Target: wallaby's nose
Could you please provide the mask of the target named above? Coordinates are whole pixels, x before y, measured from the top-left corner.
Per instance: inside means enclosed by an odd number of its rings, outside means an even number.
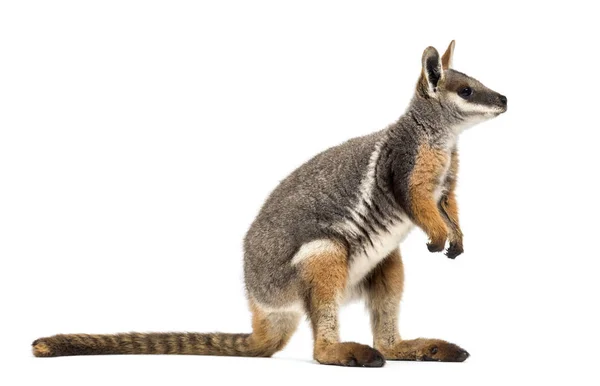
[[[502,104],[502,105],[506,106],[507,104],[507,99],[504,95],[500,95],[499,97],[500,101]]]

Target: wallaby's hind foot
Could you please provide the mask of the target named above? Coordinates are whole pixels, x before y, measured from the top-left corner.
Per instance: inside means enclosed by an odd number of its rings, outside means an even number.
[[[382,367],[385,363],[385,358],[380,352],[368,346],[352,342],[343,342],[315,348],[315,358],[320,364],[335,365],[353,367]]]
[[[423,361],[454,362],[463,362],[469,357],[469,353],[457,345],[438,339],[428,339],[421,338],[412,340],[401,340],[392,347],[378,347],[387,360]]]

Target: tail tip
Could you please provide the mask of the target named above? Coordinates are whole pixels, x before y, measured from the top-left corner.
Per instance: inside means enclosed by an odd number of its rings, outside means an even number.
[[[37,357],[48,357],[53,356],[53,353],[49,345],[41,339],[36,339],[32,344],[32,351],[34,356]]]

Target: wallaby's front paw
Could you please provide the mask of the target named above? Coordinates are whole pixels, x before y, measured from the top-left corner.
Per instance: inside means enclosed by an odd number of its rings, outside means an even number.
[[[428,250],[433,253],[436,252],[440,252],[444,250],[446,242],[446,238],[444,237],[440,237],[435,239],[432,238],[428,244],[427,245]]]
[[[446,256],[451,259],[455,259],[458,256],[464,252],[463,246],[462,242],[450,242],[449,246],[446,252]]]

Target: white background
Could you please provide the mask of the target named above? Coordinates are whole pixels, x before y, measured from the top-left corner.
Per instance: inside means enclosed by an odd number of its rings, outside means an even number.
[[[587,3],[471,2],[266,2],[120,1],[3,1],[0,6],[0,255],[2,384],[89,385],[257,383],[274,384],[366,382],[371,383],[469,385],[541,383],[545,381],[593,384],[592,359],[598,357],[598,166],[598,93],[597,14]],[[424,234],[416,229],[402,246],[406,269],[406,289],[401,312],[401,331],[404,337],[438,337],[461,344],[472,356],[463,364],[390,362],[382,369],[351,369],[317,365],[312,360],[312,337],[305,322],[285,350],[271,359],[157,356],[35,359],[29,345],[37,337],[70,332],[108,333],[126,331],[251,331],[242,282],[242,238],[266,196],[289,172],[316,153],[345,140],[383,128],[402,114],[414,90],[423,49],[430,44],[443,51],[452,38],[457,40],[454,66],[508,97],[508,113],[463,133],[460,141],[461,167],[458,192],[466,253],[453,261],[426,251]],[[371,340],[367,315],[362,304],[353,304],[342,312],[342,338],[366,343]]]

